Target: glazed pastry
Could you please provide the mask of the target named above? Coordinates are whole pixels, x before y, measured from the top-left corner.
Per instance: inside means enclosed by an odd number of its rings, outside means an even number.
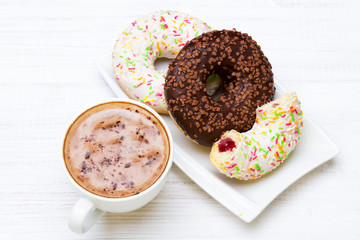
[[[190,139],[205,146],[210,146],[226,131],[234,129],[240,132],[248,131],[252,126],[255,120],[255,111],[257,107],[273,100],[275,89],[273,81],[273,75],[269,61],[264,55],[260,47],[249,35],[233,30],[223,30],[207,32],[195,38],[183,47],[175,59],[171,62],[165,82],[165,96],[170,114],[181,131]],[[216,99],[216,92],[222,89],[220,96]]]
[[[113,66],[114,74],[120,85],[130,98],[140,101],[149,105],[155,110],[160,113],[167,113],[167,109],[163,94],[165,73],[156,69],[154,65],[155,59],[164,57],[171,59],[175,57],[183,46],[191,39],[205,32],[213,30],[207,24],[198,19],[187,14],[174,11],[158,11],[135,21],[121,33],[115,44],[112,55],[113,59]]]
[[[240,133],[234,130],[229,131],[223,134],[220,139],[212,147],[210,155],[210,160],[213,166],[217,168],[222,173],[231,178],[242,180],[256,179],[267,174],[278,167],[289,155],[295,148],[300,138],[303,121],[303,114],[296,93],[286,94],[275,100],[256,109],[256,121],[252,129],[244,133]]]

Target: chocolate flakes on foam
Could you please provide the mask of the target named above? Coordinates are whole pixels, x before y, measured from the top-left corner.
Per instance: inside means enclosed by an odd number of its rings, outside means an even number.
[[[235,129],[240,132],[248,131],[254,125],[256,114],[256,108],[274,99],[275,90],[271,65],[261,50],[260,46],[248,34],[239,32],[234,29],[208,32],[195,38],[185,45],[169,66],[165,84],[165,95],[169,112],[180,128],[189,138],[205,146],[210,146],[227,130]],[[214,99],[206,93],[206,81],[209,76],[216,73],[222,78],[223,91],[219,99]]]

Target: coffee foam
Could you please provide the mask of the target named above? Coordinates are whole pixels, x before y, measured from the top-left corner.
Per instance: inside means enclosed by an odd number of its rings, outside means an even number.
[[[145,190],[153,184],[159,178],[166,167],[169,156],[169,139],[163,126],[159,120],[148,111],[140,107],[130,103],[118,102],[112,102],[99,105],[90,109],[78,117],[69,129],[64,142],[64,157],[67,168],[74,180],[81,186],[88,191],[101,196],[112,198],[126,197],[135,195]]]

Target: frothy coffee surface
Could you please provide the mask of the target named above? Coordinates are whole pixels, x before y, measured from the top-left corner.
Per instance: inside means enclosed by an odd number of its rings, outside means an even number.
[[[166,167],[169,156],[169,140],[164,128],[157,118],[156,118],[148,111],[130,103],[118,102],[112,102],[96,106],[82,114],[73,124],[70,128],[64,142],[64,157],[67,168],[74,180],[85,189],[95,194],[106,197],[113,198],[126,197],[138,194],[148,188],[159,178]]]

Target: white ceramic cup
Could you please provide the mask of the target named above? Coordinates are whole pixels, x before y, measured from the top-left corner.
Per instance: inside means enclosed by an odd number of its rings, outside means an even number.
[[[64,142],[71,124],[70,125],[66,132],[64,140],[62,142],[62,148],[63,164],[67,176],[70,181],[77,191],[78,190],[82,196],[75,204],[71,212],[69,220],[69,227],[73,232],[80,233],[85,233],[94,225],[97,220],[107,212],[112,212],[119,213],[132,211],[142,207],[148,203],[157,196],[157,195],[164,186],[168,176],[168,174],[172,165],[173,149],[173,142],[171,134],[166,124],[159,114],[146,105],[133,100],[115,99],[114,100],[102,102],[94,105],[95,106],[109,102],[120,102],[131,103],[147,110],[155,116],[162,124],[165,130],[169,140],[169,148],[170,152],[168,161],[165,169],[162,174],[153,185],[136,195],[122,198],[108,198],[93,194],[80,186],[71,176],[66,166],[64,156]],[[87,111],[92,106],[83,111],[82,113]],[[72,123],[76,121],[77,117],[76,118]]]

